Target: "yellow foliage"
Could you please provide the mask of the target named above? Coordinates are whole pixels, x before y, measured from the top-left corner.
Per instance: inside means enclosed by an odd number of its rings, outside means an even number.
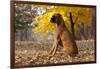
[[[65,6],[54,6],[54,7],[50,9],[50,11],[42,15],[38,16],[36,16],[36,21],[38,22],[39,26],[34,29],[32,29],[36,32],[48,33],[53,31],[56,27],[56,24],[50,23],[50,20],[53,15],[57,13],[61,14],[64,20],[66,25],[69,30],[71,29],[69,15],[70,11],[72,14],[74,23],[76,24],[77,23],[83,23],[87,24],[91,23],[91,18],[90,14],[91,16],[90,11],[91,13],[90,9],[92,8],[88,8],[76,7],[71,7],[67,6],[69,7]],[[35,23],[37,23],[33,21],[33,25]]]

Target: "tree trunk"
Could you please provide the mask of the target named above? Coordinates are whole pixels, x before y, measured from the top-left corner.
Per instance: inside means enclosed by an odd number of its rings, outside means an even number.
[[[28,40],[27,29],[26,27],[25,29],[25,40],[27,41]]]
[[[70,11],[70,17],[71,29],[72,34],[75,39],[75,34],[74,27],[74,23],[72,17],[72,13]]]

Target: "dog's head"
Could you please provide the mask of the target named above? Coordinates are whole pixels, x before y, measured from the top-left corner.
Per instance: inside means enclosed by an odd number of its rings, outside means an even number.
[[[54,14],[51,18],[50,22],[52,23],[56,23],[56,24],[60,23],[61,17],[61,15],[59,14]]]

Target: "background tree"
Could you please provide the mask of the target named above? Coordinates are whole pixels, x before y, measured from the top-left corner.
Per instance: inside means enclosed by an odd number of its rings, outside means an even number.
[[[34,19],[36,15],[38,15],[36,11],[37,11],[37,8],[36,8],[31,5],[25,4],[16,4],[15,7],[15,25],[14,23],[15,27],[15,31],[17,36],[15,36],[20,38],[20,40],[28,40],[29,34],[28,36],[29,30],[32,26],[31,27],[31,23]]]
[[[79,32],[80,33],[79,29],[81,28],[77,26],[80,24],[84,24],[85,27],[83,28],[86,28],[86,26],[90,26],[92,22],[91,23],[92,20],[91,13],[93,9],[92,8],[80,7],[76,7],[62,6],[52,6],[52,8],[48,9],[50,10],[46,12],[46,13],[39,16],[36,16],[36,20],[37,22],[38,20],[39,26],[34,29],[32,29],[36,32],[40,32],[44,33],[53,32],[53,31],[56,27],[56,25],[51,23],[50,24],[50,20],[52,16],[53,15],[57,13],[60,13],[62,16],[65,22],[66,26],[73,35],[74,36],[76,37],[75,33],[77,32],[78,33]],[[33,20],[33,25],[35,23]],[[86,29],[85,32],[87,31]],[[85,36],[84,38],[86,38]]]
[[[61,14],[65,22],[66,26],[70,32],[71,32],[75,39],[81,39],[94,38],[95,28],[95,10],[94,8],[80,7],[61,6],[41,5],[25,4],[16,4],[15,7],[16,14],[15,15],[15,30],[17,37],[18,35],[20,40],[25,40],[32,39],[32,33],[34,33],[35,32],[39,32],[43,34],[48,34],[49,32],[49,34],[53,32],[56,27],[56,24],[50,23],[50,20],[52,16],[53,15],[57,13]],[[32,28],[33,28],[33,32],[32,32]]]

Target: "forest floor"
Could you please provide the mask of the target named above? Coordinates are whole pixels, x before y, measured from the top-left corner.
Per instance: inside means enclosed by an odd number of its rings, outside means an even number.
[[[15,67],[24,66],[30,66],[34,65],[32,66],[41,65],[52,64],[67,63],[71,63],[84,62],[95,61],[95,44],[94,40],[83,40],[79,41],[76,41],[78,48],[79,52],[77,56],[76,57],[72,57],[66,56],[63,54],[62,46],[61,48],[60,45],[55,55],[49,59],[48,58],[48,57],[44,55],[48,54],[49,50],[51,49],[52,43],[44,43],[40,44],[42,43],[33,42],[27,41],[29,42],[22,41],[24,42],[15,42]]]

